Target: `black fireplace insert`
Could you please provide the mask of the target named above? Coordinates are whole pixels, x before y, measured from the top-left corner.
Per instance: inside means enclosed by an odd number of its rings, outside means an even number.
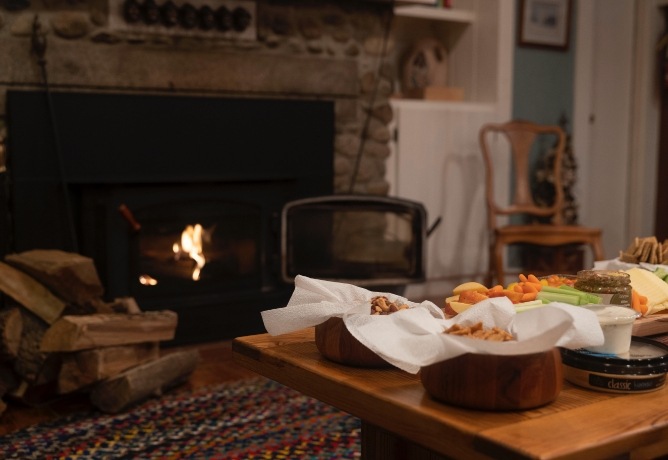
[[[280,214],[288,201],[333,193],[334,101],[65,92],[13,91],[7,93],[8,157],[7,185],[2,192],[9,209],[3,219],[0,240],[4,243],[3,254],[34,249],[58,249],[79,253],[94,259],[108,299],[132,295],[143,310],[172,309],[179,314],[176,344],[217,340],[263,331],[260,311],[285,305],[293,289],[281,276],[280,239]]]

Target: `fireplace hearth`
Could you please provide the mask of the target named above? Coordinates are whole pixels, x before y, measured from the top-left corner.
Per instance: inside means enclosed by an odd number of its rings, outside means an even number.
[[[8,91],[7,98],[9,184],[6,188],[9,210],[2,227],[5,254],[33,249],[60,249],[93,258],[109,299],[132,295],[143,310],[173,309],[180,316],[175,343],[181,344],[223,339],[263,331],[259,311],[285,305],[293,286],[281,278],[280,213],[289,201],[332,193],[333,176],[334,110],[331,101],[62,92]]]

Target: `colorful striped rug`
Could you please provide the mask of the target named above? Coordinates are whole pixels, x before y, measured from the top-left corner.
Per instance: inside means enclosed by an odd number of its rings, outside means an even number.
[[[245,460],[250,459],[349,459],[360,458],[360,420],[348,414],[268,379],[258,377],[191,391],[174,391],[121,414],[107,415],[96,412],[78,413],[55,421],[35,425],[0,438],[0,458],[28,460],[75,459],[207,459]]]

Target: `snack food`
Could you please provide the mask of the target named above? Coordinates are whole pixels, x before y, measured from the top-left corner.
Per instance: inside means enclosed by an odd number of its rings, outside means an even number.
[[[643,262],[653,264],[668,264],[668,239],[661,242],[654,236],[637,238],[629,245],[625,251],[620,251],[619,260],[624,262],[637,264]]]
[[[401,310],[410,308],[408,305],[390,301],[386,296],[376,296],[371,299],[371,315],[385,315],[393,313]]]
[[[456,324],[445,330],[444,333],[491,341],[511,341],[515,339],[510,333],[498,327],[486,328],[483,325],[481,321],[471,326],[463,326]]]

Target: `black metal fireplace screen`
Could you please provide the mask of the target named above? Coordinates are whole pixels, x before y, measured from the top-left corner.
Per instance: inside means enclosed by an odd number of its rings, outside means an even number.
[[[299,274],[317,278],[346,282],[376,288],[405,285],[425,280],[426,212],[422,204],[404,199],[355,195],[336,195],[297,200],[287,204],[282,211],[282,273],[285,280],[290,282]]]

